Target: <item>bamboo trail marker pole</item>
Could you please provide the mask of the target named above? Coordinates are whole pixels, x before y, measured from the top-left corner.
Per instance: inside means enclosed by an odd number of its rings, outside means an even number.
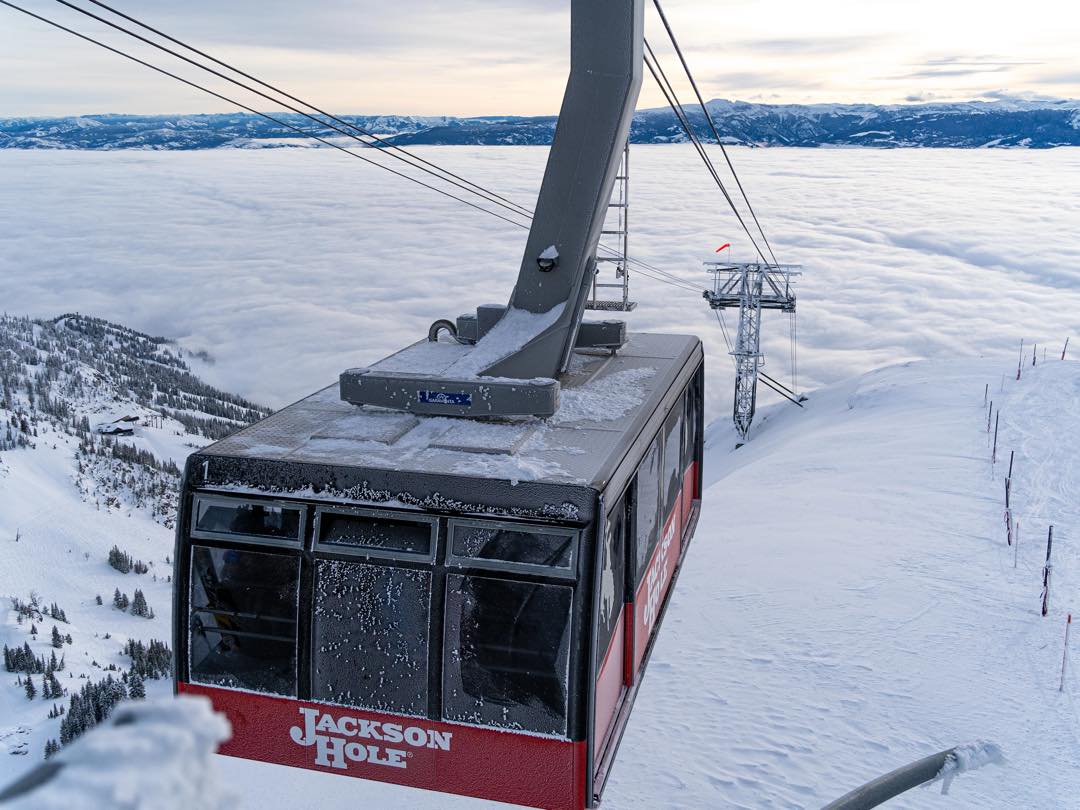
[[[1033,345],[1032,365],[1033,367],[1036,365],[1036,361],[1037,343]]]
[[[1069,343],[1069,339],[1067,336],[1064,346],[1061,357],[1063,361],[1066,359],[1066,354]]]
[[[1013,470],[1015,451],[1010,451],[1010,457],[1008,475],[1008,479],[1011,483],[1011,481]]]
[[[1061,675],[1061,679],[1059,687],[1059,693],[1064,691],[1066,673],[1069,639],[1071,624],[1071,613],[1069,613],[1067,619],[1065,634],[1064,648]]]
[[[996,455],[998,438],[998,434],[1000,418],[1000,408],[996,415],[995,421],[993,445],[992,458],[992,464],[996,464]]]
[[[1017,370],[1016,379],[1019,380],[1021,379],[1021,370],[1023,362],[1024,344],[1024,339],[1022,339],[1020,346],[1020,353]]]
[[[984,389],[984,409],[987,405],[988,399],[988,383],[987,383]]]
[[[1049,528],[1047,545],[1046,558],[1043,570],[1043,587],[1041,612],[1044,617],[1048,614],[1052,568],[1050,560],[1052,548],[1053,530],[1052,524]]]
[[[1020,531],[1021,525],[1019,519],[1016,521],[1014,537],[1015,535],[1014,552],[1014,569],[1017,569],[1018,554],[1018,550],[1020,539]]]
[[[1006,478],[1005,485],[1005,505],[1004,520],[1006,527],[1008,545],[1012,546],[1012,520],[1010,502],[1011,479]]]
[[[988,411],[987,421],[986,432],[989,433],[991,425],[992,416],[993,410],[993,401],[990,402],[990,407]]]

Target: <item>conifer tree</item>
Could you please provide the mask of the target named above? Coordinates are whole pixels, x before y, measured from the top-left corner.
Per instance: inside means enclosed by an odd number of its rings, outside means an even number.
[[[29,675],[24,683],[26,696],[28,700],[33,700],[36,695],[36,689],[33,684],[32,679]]]
[[[51,643],[54,648],[62,648],[64,643],[64,639],[59,632],[57,626],[53,624],[51,636]]]
[[[138,700],[145,699],[146,695],[145,688],[142,678],[136,673],[132,672],[128,682],[128,689],[129,697],[134,700]]]

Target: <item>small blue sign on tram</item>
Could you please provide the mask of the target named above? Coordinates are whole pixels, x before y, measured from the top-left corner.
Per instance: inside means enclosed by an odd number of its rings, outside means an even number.
[[[460,406],[471,407],[472,403],[472,395],[466,392],[444,392],[424,390],[418,390],[418,399],[420,403],[427,404],[453,405]]]

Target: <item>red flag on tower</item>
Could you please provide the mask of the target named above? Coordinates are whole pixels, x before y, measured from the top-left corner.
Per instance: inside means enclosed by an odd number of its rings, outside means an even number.
[[[725,249],[730,247],[730,243],[724,243],[724,244],[715,250],[716,253],[719,253]]]

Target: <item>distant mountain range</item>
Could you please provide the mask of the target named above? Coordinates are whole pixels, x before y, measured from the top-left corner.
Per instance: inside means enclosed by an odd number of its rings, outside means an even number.
[[[1014,99],[936,104],[887,105],[847,104],[778,105],[719,100],[707,102],[725,143],[764,146],[832,146],[985,148],[990,147],[1044,148],[1080,145],[1080,100],[1031,101]],[[250,114],[147,116],[109,114],[61,118],[0,118],[0,148],[43,149],[134,149],[185,150],[219,148],[273,148],[321,146],[287,128]],[[360,127],[401,145],[545,145],[551,142],[557,117],[484,116],[471,118],[380,115],[341,116]],[[630,133],[633,143],[681,142],[687,140],[673,113],[667,108],[638,111]],[[297,114],[274,114],[281,120],[334,141],[350,141],[329,127],[318,127]],[[707,125],[699,108],[687,108],[688,117],[704,139]]]

